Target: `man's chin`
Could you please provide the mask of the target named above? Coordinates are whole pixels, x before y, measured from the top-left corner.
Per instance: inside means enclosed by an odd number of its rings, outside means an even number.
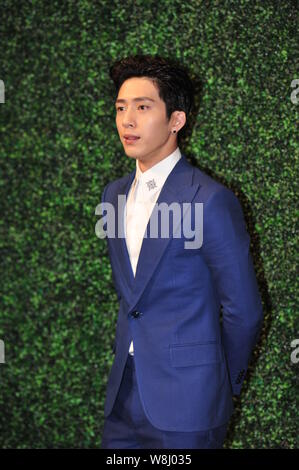
[[[125,150],[125,154],[130,158],[135,159],[139,158],[139,155],[137,153],[131,152],[126,149],[123,150]]]

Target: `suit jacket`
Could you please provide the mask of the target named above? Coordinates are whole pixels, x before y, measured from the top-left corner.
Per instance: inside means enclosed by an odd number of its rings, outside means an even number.
[[[118,195],[128,195],[136,170],[124,177],[109,183],[103,190],[102,201],[113,203],[116,215],[116,238],[106,237],[113,279],[119,302],[119,309],[115,337],[114,360],[108,381],[104,413],[105,418],[111,413],[121,381],[131,339],[134,344],[134,356],[139,394],[147,417],[155,428],[168,431],[200,431],[220,426],[229,420],[233,411],[232,395],[239,395],[251,355],[258,338],[263,317],[262,306],[249,247],[250,241],[240,204],[232,191],[188,163],[184,154],[174,167],[161,190],[157,203],[192,203],[203,203],[203,243],[199,249],[184,249],[186,237],[174,238],[175,228],[170,219],[170,236],[166,238],[144,238],[134,278],[125,239],[117,237],[119,223],[124,224],[124,210],[118,210]],[[177,227],[184,221],[182,216]]]

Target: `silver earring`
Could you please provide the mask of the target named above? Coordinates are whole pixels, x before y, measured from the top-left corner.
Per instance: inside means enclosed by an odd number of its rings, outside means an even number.
[[[178,131],[174,130],[171,132],[175,133]]]

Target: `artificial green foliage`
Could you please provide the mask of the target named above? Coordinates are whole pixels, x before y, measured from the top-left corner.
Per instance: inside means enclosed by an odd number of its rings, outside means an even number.
[[[178,59],[189,68],[191,77],[198,83],[197,108],[190,131],[179,146],[191,162],[233,190],[241,202],[251,238],[251,248],[264,308],[264,325],[240,396],[235,402],[235,408],[225,448],[297,448],[296,388],[298,384],[298,365],[291,362],[291,341],[298,336],[296,290],[296,195],[298,191],[298,150],[297,135],[298,105],[291,101],[291,83],[298,75],[296,5],[292,1],[210,0],[169,1],[135,0],[120,2],[114,0],[42,1],[1,0],[0,33],[1,41],[0,78],[5,83],[5,103],[0,105],[0,192],[1,208],[0,337],[5,343],[5,364],[0,364],[0,448],[100,448],[106,383],[113,359],[112,350],[118,307],[105,240],[95,236],[95,208],[100,202],[104,185],[134,169],[135,162],[125,155],[116,131],[114,105],[115,93],[107,71],[114,60],[135,53],[157,54]]]

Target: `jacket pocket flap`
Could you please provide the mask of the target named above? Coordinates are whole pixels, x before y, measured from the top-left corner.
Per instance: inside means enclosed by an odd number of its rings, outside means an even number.
[[[199,343],[180,345],[170,345],[170,352],[171,362],[172,366],[177,367],[182,367],[200,365],[211,364],[221,362],[221,351],[220,344],[216,343]]]

